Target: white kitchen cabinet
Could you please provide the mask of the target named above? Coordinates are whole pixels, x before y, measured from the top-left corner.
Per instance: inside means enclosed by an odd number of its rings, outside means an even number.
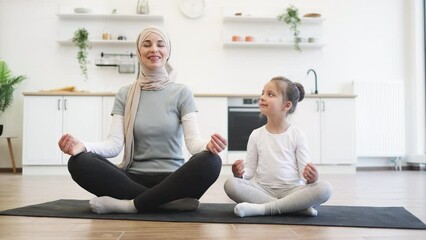
[[[102,137],[102,98],[99,96],[61,96],[24,96],[24,113],[23,136],[23,158],[22,162],[24,170],[26,166],[37,165],[66,165],[70,155],[63,154],[58,147],[58,141],[63,133],[69,133],[79,139],[87,141],[99,141]]]
[[[354,98],[306,98],[298,104],[297,108],[291,119],[292,124],[302,130],[307,137],[311,156],[311,162],[319,164],[356,164],[355,129],[355,102]]]
[[[196,104],[198,108],[198,117],[200,132],[202,137],[209,139],[213,133],[218,133],[223,137],[227,138],[228,132],[227,126],[228,112],[227,113],[228,106],[227,97],[195,97]],[[223,164],[227,164],[227,148],[219,154],[221,156]]]

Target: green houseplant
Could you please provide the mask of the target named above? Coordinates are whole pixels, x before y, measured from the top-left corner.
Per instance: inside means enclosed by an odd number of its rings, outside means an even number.
[[[288,25],[293,34],[294,40],[294,48],[299,51],[301,51],[300,44],[301,40],[299,36],[300,32],[299,27],[301,20],[299,16],[298,10],[295,6],[291,5],[290,6],[286,8],[285,12],[277,16],[278,20],[282,21]]]
[[[0,61],[0,113],[4,112],[7,108],[11,106],[13,101],[13,93],[16,88],[22,81],[26,79],[26,77],[24,76],[12,76],[11,72],[7,65],[5,61],[1,60]],[[0,136],[2,133],[3,129],[3,125],[0,125]]]
[[[80,66],[81,73],[83,76],[85,81],[88,79],[87,68],[88,61],[87,59],[88,55],[88,51],[91,47],[89,44],[89,39],[88,41],[89,36],[89,32],[84,28],[81,28],[74,32],[74,37],[73,35],[72,41],[77,48],[78,46],[77,59]]]

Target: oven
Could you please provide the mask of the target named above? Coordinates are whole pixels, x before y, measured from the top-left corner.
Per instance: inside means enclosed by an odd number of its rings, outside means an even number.
[[[228,100],[228,159],[232,162],[234,160],[245,157],[245,153],[249,136],[253,130],[262,126],[266,123],[266,117],[261,117],[258,104],[258,98],[251,98],[233,97],[229,97]]]

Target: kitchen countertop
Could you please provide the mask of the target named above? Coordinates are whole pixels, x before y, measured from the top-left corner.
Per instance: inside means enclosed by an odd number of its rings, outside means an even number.
[[[68,91],[40,91],[38,92],[23,92],[23,95],[26,96],[114,96],[117,94],[113,92],[96,92],[80,91],[76,91],[72,92]]]
[[[41,91],[37,92],[24,92],[23,95],[26,96],[59,96],[57,95],[64,96],[115,96],[116,93],[112,92],[99,92],[77,91],[73,92],[65,91]],[[216,94],[210,93],[195,93],[194,96],[197,97],[259,97],[259,94],[235,94],[225,93],[221,94],[221,93]],[[324,94],[306,94],[304,98],[354,98],[357,96],[353,94],[342,94],[326,93]]]

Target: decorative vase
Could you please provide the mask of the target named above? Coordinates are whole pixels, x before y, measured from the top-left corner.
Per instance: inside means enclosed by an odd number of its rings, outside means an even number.
[[[148,0],[138,0],[136,12],[138,14],[149,14],[150,10],[149,9],[149,5]]]

